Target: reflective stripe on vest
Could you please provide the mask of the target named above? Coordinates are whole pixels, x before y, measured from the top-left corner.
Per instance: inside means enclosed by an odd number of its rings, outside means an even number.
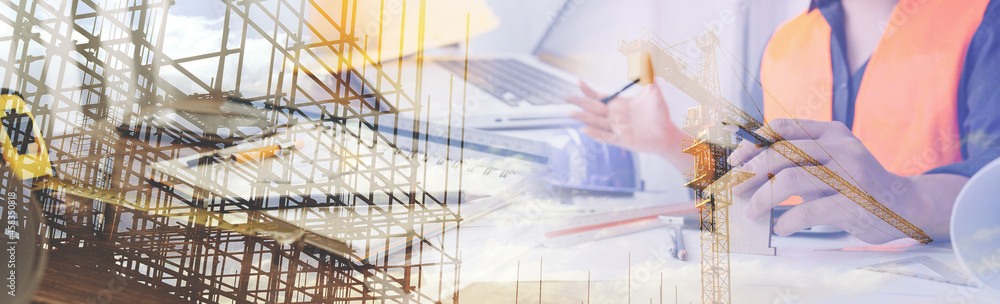
[[[855,105],[853,132],[888,171],[901,175],[917,175],[934,168],[962,160],[957,111],[958,90],[968,46],[981,22],[989,0],[948,1],[944,0],[900,0],[882,37],[867,66]],[[819,9],[813,9],[786,23],[774,33],[764,53],[760,75],[764,87],[765,119],[791,118],[827,121],[832,119],[833,76],[831,54],[831,28]]]

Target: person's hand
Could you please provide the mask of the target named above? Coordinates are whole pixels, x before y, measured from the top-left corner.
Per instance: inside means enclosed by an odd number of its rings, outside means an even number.
[[[786,140],[775,144],[791,144],[800,149],[849,182],[870,194],[881,204],[924,231],[934,239],[947,238],[951,207],[958,192],[967,179],[961,176],[945,174],[907,177],[900,176],[887,171],[853,133],[843,123],[784,119],[770,121],[769,127]],[[801,197],[803,202],[783,214],[774,225],[774,232],[782,237],[816,225],[835,225],[868,243],[879,244],[908,236],[879,218],[772,149],[758,147],[745,140],[730,156],[729,163],[755,175],[732,189],[738,201],[749,202],[733,208],[746,208],[747,215],[752,218],[759,218],[769,213],[773,207],[793,196]],[[769,182],[769,174],[774,174]]]
[[[663,81],[658,79],[652,84],[644,86],[635,97],[618,97],[606,104],[600,101],[608,95],[597,93],[584,83],[579,83],[585,96],[579,97],[570,97],[565,101],[580,107],[583,111],[570,113],[570,117],[586,124],[581,131],[597,140],[638,152],[654,153],[665,157],[680,169],[687,169],[690,157],[681,153],[681,141],[685,134],[671,121],[668,107],[661,93],[660,85]]]

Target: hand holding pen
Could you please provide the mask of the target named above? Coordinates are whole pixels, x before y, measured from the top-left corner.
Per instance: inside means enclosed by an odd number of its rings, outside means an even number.
[[[615,95],[604,95],[596,92],[584,83],[580,84],[584,96],[570,97],[565,101],[580,107],[581,111],[569,113],[569,116],[586,124],[581,131],[594,139],[634,151],[658,154],[664,157],[678,168],[688,168],[693,166],[693,159],[688,155],[681,153],[680,145],[683,138],[687,136],[671,119],[669,108],[661,90],[667,85],[664,81],[653,78],[648,72],[646,77],[640,77],[641,90],[635,95],[630,97],[619,97]],[[626,88],[631,87],[635,83],[630,83]]]

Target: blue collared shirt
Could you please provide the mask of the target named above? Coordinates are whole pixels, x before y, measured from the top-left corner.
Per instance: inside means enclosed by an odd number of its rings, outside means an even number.
[[[1000,35],[1000,4],[996,1],[991,1],[987,8],[982,22],[973,37],[969,46],[959,86],[957,109],[960,137],[962,141],[962,161],[932,169],[924,174],[948,173],[970,177],[987,164],[1000,156]],[[847,50],[843,10],[840,1],[813,1],[812,7],[819,9],[832,28],[831,51],[833,74],[833,120],[844,123],[849,128],[853,127],[855,103],[867,62],[857,71],[851,72],[847,62]],[[762,90],[755,85],[754,100],[759,104],[762,99]]]

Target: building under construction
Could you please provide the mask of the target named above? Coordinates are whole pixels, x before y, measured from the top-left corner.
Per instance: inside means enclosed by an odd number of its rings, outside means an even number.
[[[390,199],[386,206],[353,216],[372,219],[425,204],[445,205],[432,212],[442,221],[367,221],[371,233],[409,228],[396,237],[412,240],[422,233],[456,221],[444,199],[421,191],[419,163],[384,158],[363,147],[340,146],[351,153],[352,161],[367,170],[357,182],[341,184],[337,195],[321,199],[291,195],[270,199],[238,200],[206,193],[183,195],[168,183],[153,183],[149,180],[172,181],[150,167],[157,162],[225,147],[267,131],[269,126],[311,122],[335,124],[344,119],[390,124],[403,112],[419,118],[419,100],[401,80],[402,69],[385,70],[366,48],[367,41],[402,37],[355,36],[355,1],[337,2],[336,15],[315,1],[279,0],[226,0],[211,2],[187,16],[179,0],[3,0],[0,5],[0,18],[11,30],[0,33],[0,42],[11,51],[0,58],[0,85],[20,92],[27,100],[51,150],[51,158],[61,178],[98,188],[119,189],[126,198],[156,211],[193,206],[214,211],[299,209],[303,220],[323,218],[311,208],[368,205],[377,193],[353,187],[380,182]],[[433,246],[418,241],[408,250],[364,260],[352,260],[311,247],[194,224],[198,221],[165,217],[53,191],[42,191],[36,195],[43,207],[51,259],[35,301],[51,302],[83,300],[180,303],[369,303],[437,302],[459,296],[444,286],[457,286],[457,241]],[[366,140],[416,147],[416,138],[389,135]],[[246,123],[236,127],[217,122],[217,116]],[[210,109],[206,113],[186,109],[192,102]],[[199,33],[221,42],[207,47]],[[288,171],[289,175],[312,176],[316,171]],[[108,289],[109,282],[120,282],[125,287]],[[411,128],[420,129],[419,119]]]

